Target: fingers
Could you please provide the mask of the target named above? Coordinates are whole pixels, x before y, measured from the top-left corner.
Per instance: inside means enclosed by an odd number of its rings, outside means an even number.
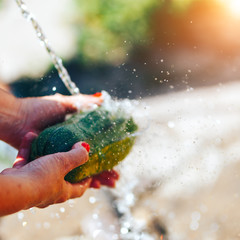
[[[70,194],[70,198],[74,198],[81,197],[86,190],[90,187],[98,189],[103,185],[110,187],[115,187],[116,182],[119,178],[119,174],[114,170],[108,170],[110,171],[105,171],[91,178],[87,178],[78,183],[70,184],[72,183],[67,182],[69,188]]]
[[[90,187],[92,180],[91,178],[87,178],[83,180],[79,183],[75,183],[73,184],[67,183],[71,185],[71,193],[70,198],[77,198],[82,196],[86,190]]]
[[[72,170],[77,167],[83,164],[88,161],[88,153],[90,148],[88,144],[84,142],[79,142],[75,144],[74,144],[72,148],[69,152],[59,153],[54,154],[55,158],[59,162],[56,164],[58,164],[64,176]]]
[[[119,178],[119,174],[114,170],[108,170],[110,171],[105,171],[93,177],[90,187],[95,188],[100,188],[102,184],[103,185],[110,187],[115,187],[116,182]]]
[[[72,96],[70,101],[68,102],[69,103],[65,102],[65,106],[69,109],[67,110],[71,110],[71,108],[75,109],[75,111],[79,111],[83,110],[90,109],[95,105],[101,105],[103,101],[103,98],[101,93],[96,93],[92,95],[83,95],[83,94],[76,96]]]
[[[102,101],[103,103],[103,98],[101,93],[96,93],[92,95],[89,95],[81,94],[74,96],[64,96],[60,94],[56,94],[53,96],[48,96],[44,98],[46,99],[53,100],[58,102],[62,104],[64,107],[67,113],[71,113],[82,110],[91,108],[94,105],[101,105]]]
[[[15,161],[13,164],[13,168],[20,168],[26,164],[28,160],[30,152],[31,145],[33,141],[37,136],[38,135],[32,132],[28,132],[23,138],[19,148],[19,151]]]
[[[68,182],[65,182],[64,190],[57,197],[45,202],[44,202],[37,205],[35,206],[39,208],[44,208],[48,206],[53,204],[62,203],[70,199],[81,197],[90,186],[91,182],[91,178],[87,178],[79,183],[72,184]]]
[[[93,176],[92,181],[90,185],[91,188],[99,189],[101,187],[101,183],[95,176],[94,178]]]

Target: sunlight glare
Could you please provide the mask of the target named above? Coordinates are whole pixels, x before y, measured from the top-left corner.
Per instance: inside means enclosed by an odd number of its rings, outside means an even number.
[[[227,8],[228,8],[231,14],[235,17],[236,17],[240,18],[240,0],[221,0],[221,1],[226,7]]]

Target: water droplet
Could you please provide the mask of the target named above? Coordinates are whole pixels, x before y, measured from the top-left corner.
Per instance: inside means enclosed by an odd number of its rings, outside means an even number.
[[[122,227],[120,231],[121,231],[121,234],[126,234],[130,231],[126,228],[124,227]]]
[[[190,228],[192,231],[196,231],[199,227],[199,223],[194,221],[193,220],[190,224]]]
[[[94,197],[89,197],[89,202],[92,204],[96,203],[96,198]]]
[[[36,213],[35,208],[31,208],[29,209],[32,214],[35,214]]]
[[[129,222],[124,222],[123,225],[125,228],[129,229],[131,225]]]
[[[197,211],[196,211],[192,213],[191,216],[192,220],[195,221],[199,221],[201,217],[201,214]]]
[[[168,125],[168,127],[172,129],[173,128],[175,127],[175,123],[173,121],[169,121],[167,125]]]
[[[24,218],[24,214],[21,212],[20,211],[17,215],[18,219],[21,220]]]
[[[52,89],[52,91],[57,91],[55,90],[57,89],[55,85]]]
[[[92,236],[94,237],[92,238],[95,238],[103,231],[100,229],[98,229],[94,231]]]
[[[22,221],[22,225],[24,228],[27,224],[27,222],[25,220],[23,223]]]
[[[129,193],[125,196],[126,204],[130,206],[134,204],[135,202],[135,197],[133,193]]]
[[[65,208],[63,207],[61,207],[60,210],[61,213],[64,213],[65,212]]]
[[[51,225],[49,222],[45,222],[44,221],[43,226],[45,229],[49,229]]]
[[[188,92],[192,92],[194,89],[195,88],[189,87],[188,87],[186,91]]]
[[[113,240],[118,240],[119,238],[120,237],[116,234],[115,234],[112,236]]]
[[[92,218],[96,220],[97,219],[99,218],[98,214],[94,213],[92,216]]]
[[[67,201],[69,202],[68,203],[69,207],[74,207],[75,200],[71,199]]]

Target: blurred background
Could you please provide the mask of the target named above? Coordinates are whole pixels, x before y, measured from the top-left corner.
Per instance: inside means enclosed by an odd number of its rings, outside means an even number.
[[[240,1],[235,0],[91,0],[31,1],[27,0],[26,4],[38,20],[55,52],[61,57],[72,79],[77,85],[82,93],[90,94],[104,90],[108,91],[113,97],[140,100],[138,114],[149,119],[149,128],[139,139],[133,152],[119,168],[122,176],[118,188],[123,190],[130,181],[136,183],[128,193],[125,200],[133,199],[128,205],[143,230],[140,238],[135,237],[127,238],[128,228],[124,228],[113,210],[108,191],[98,192],[91,190],[81,199],[68,202],[64,205],[50,207],[45,210],[33,209],[0,219],[0,239],[54,239],[59,240],[84,239],[128,239],[135,240],[168,239],[172,240],[191,239],[240,239],[240,227],[238,209],[239,205],[240,161],[239,123],[240,117],[239,79],[240,73]],[[59,78],[48,55],[36,37],[31,25],[22,16],[14,1],[0,0],[0,30],[1,34],[0,55],[0,85],[19,97],[40,96],[58,93],[69,94]],[[1,168],[11,165],[17,151],[1,143]],[[147,143],[149,149],[143,151]],[[10,230],[14,225],[15,233]]]
[[[209,85],[229,80],[229,76],[238,76],[239,27],[240,17],[240,6],[239,1],[235,0],[226,1],[222,0],[166,0],[116,1],[112,2],[93,0],[86,2],[77,0],[54,2],[40,4],[29,1],[28,5],[39,21],[53,48],[62,58],[73,80],[78,85],[82,92],[91,93],[104,89],[112,92],[113,96],[135,98],[197,86]],[[0,78],[3,83],[8,83],[18,96],[51,94],[51,86],[58,84],[58,92],[67,93],[58,78],[47,53],[40,47],[32,28],[22,17],[14,1],[6,1],[2,0],[0,16],[2,20],[0,26],[2,34],[0,49],[1,53]],[[17,88],[21,83],[21,89]]]

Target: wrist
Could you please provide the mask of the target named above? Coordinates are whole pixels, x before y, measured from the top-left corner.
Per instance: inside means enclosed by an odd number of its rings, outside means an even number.
[[[0,104],[0,139],[17,148],[19,145],[21,141],[21,136],[20,138],[21,131],[23,127],[24,121],[24,117],[21,108],[23,100],[17,98],[10,94],[6,92],[1,91]]]
[[[2,216],[10,214],[17,212],[21,210],[28,209],[36,205],[38,197],[34,184],[27,178],[19,176],[0,174],[1,191],[0,194],[0,216]]]

